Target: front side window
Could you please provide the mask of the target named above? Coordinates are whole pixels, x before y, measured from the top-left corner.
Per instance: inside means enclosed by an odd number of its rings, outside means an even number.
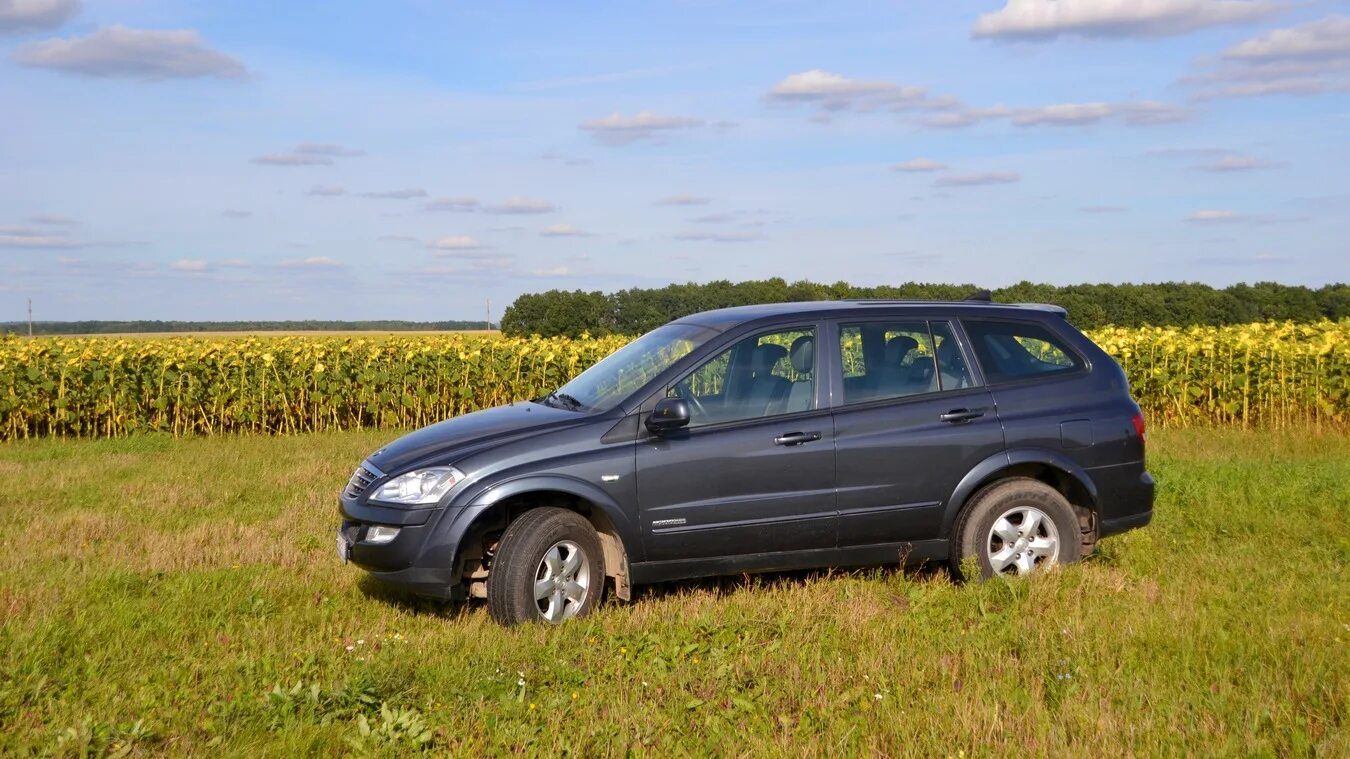
[[[988,382],[1004,382],[1073,372],[1081,366],[1080,361],[1062,340],[1040,325],[1031,323],[984,320],[962,320]]]
[[[684,398],[690,404],[690,427],[812,410],[815,405],[815,331],[811,329],[794,329],[759,335],[741,340],[706,362],[668,390],[668,396]]]

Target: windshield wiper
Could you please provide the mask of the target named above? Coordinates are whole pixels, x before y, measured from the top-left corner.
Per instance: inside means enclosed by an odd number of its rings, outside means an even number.
[[[586,406],[570,394],[553,391],[543,398],[546,405],[553,405],[548,403],[548,401],[555,400],[562,404],[562,408],[569,410],[578,411],[584,410]]]

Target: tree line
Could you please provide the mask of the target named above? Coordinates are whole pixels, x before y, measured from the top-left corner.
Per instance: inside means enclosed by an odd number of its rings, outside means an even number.
[[[397,332],[406,331],[457,331],[490,329],[486,321],[448,321],[426,322],[391,320],[351,321],[298,320],[294,321],[167,321],[149,320],[127,321],[101,321],[34,321],[32,325],[33,335],[82,335],[148,333],[247,332],[353,331]],[[29,326],[28,322],[0,322],[0,333],[27,335]]]
[[[617,292],[553,290],[519,296],[504,312],[500,328],[508,335],[577,336],[581,335],[640,334],[684,315],[707,310],[760,303],[852,299],[915,299],[960,300],[981,288],[972,284],[907,283],[899,285],[857,286],[842,282],[828,284],[772,278],[768,280],[674,284],[662,288],[621,290]],[[1025,282],[992,290],[994,301],[1050,303],[1067,308],[1070,321],[1083,330],[1107,326],[1178,326],[1238,324],[1270,320],[1312,321],[1350,317],[1350,285],[1338,283],[1316,288],[1262,282],[1217,288],[1197,283],[1174,282],[1143,284],[1088,284],[1060,286]]]

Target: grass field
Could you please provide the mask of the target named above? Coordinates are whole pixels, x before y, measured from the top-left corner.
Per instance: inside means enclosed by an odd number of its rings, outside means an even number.
[[[944,572],[879,570],[769,576],[658,586],[563,628],[500,629],[480,606],[454,607],[390,597],[335,560],[331,545],[336,492],[356,462],[390,433],[172,439],[152,436],[81,442],[47,440],[0,444],[0,754],[114,752],[211,755],[400,754],[421,748],[476,756],[491,753],[963,756],[1350,755],[1350,437],[1191,430],[1150,433],[1152,468],[1161,485],[1156,521],[1149,528],[1105,541],[1089,562],[1028,581],[954,586]]]

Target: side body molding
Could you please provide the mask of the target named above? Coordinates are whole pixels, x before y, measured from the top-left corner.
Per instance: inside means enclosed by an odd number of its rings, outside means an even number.
[[[1061,470],[1077,481],[1089,495],[1094,506],[1098,500],[1097,490],[1091,479],[1079,465],[1059,451],[1036,447],[1024,447],[1004,451],[986,458],[974,467],[962,479],[946,503],[944,510],[941,537],[951,539],[956,517],[968,499],[999,472],[1019,465],[1032,464],[1046,465]]]

